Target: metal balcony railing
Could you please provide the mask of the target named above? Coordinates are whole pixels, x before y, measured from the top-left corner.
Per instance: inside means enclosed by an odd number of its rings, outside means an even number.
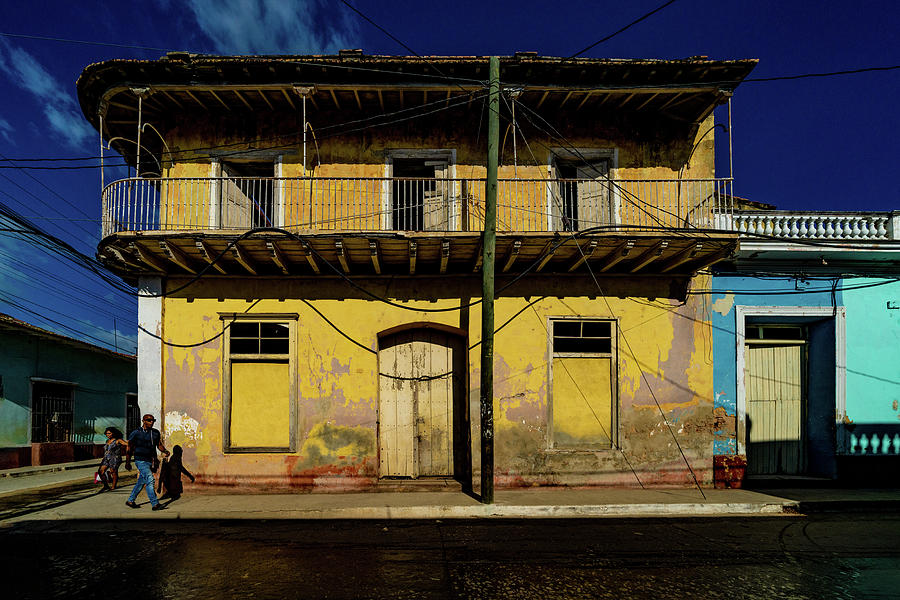
[[[133,178],[116,181],[105,187],[102,197],[103,236],[124,231],[246,230],[266,226],[301,230],[378,231],[480,231],[483,226],[486,181],[482,179],[448,178],[217,178]],[[732,213],[732,179],[633,180],[501,179],[498,183],[498,231],[520,232],[571,231],[608,227],[654,228],[730,228]]]

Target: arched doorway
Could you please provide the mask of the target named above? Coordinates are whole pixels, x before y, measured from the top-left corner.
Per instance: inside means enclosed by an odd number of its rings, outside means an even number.
[[[466,364],[465,338],[456,329],[428,324],[413,324],[383,332],[379,337],[379,476],[389,478],[462,477],[466,471],[469,444],[468,421],[465,398]]]

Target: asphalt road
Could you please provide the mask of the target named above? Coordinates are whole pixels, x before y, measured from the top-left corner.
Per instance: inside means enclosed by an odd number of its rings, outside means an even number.
[[[368,598],[766,598],[898,598],[900,588],[900,513],[833,514],[734,518],[661,518],[558,520],[372,521],[34,521],[0,528],[0,579],[5,598]]]

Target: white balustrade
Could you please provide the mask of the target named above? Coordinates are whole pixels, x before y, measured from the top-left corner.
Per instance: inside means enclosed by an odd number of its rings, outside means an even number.
[[[889,213],[805,213],[781,211],[748,211],[733,214],[733,229],[743,234],[790,239],[857,240],[884,240],[897,239],[900,234],[892,223],[898,220]]]

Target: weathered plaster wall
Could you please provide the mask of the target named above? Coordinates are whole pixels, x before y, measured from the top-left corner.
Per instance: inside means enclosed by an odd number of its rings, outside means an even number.
[[[455,178],[485,178],[486,139],[473,135],[479,130],[476,116],[457,110],[448,118],[418,120],[401,127],[370,128],[350,134],[336,135],[326,128],[347,118],[341,115],[309,116],[313,127],[323,127],[322,138],[315,143],[310,135],[307,145],[307,175],[324,178],[383,177],[386,159],[392,149],[445,149],[456,151]],[[618,180],[683,180],[714,177],[714,143],[713,116],[708,117],[692,134],[682,126],[640,134],[640,128],[613,128],[579,118],[562,127],[566,147],[585,149],[615,149],[617,161],[609,175]],[[294,116],[274,115],[269,118],[260,115],[251,125],[240,126],[218,119],[181,117],[164,133],[168,144],[179,160],[165,169],[168,177],[210,177],[210,157],[231,161],[282,153],[282,177],[298,177],[304,174],[302,144],[295,144],[292,136],[285,137],[284,132],[300,130]],[[335,217],[321,206],[310,212],[310,198],[317,198],[319,204],[342,205],[342,216],[349,210],[367,214],[380,210],[381,184],[359,182],[332,190],[320,184],[313,193],[305,183],[292,182],[284,191],[287,205],[285,225],[303,225],[313,212],[320,217]],[[510,134],[506,136],[499,176],[541,180],[547,178],[550,149],[561,147],[561,142],[536,133],[530,134],[527,145],[519,139],[515,168]],[[183,181],[162,195],[165,223],[194,227],[208,227],[209,207],[196,199],[210,198],[213,192],[208,182],[191,182],[189,189]],[[708,210],[712,188],[702,189],[686,183],[676,192],[668,189],[663,197],[650,199],[650,204],[665,202],[665,211],[656,211],[651,224],[682,225],[679,219],[664,212],[689,212],[693,218],[701,210]],[[512,228],[525,217],[506,208],[513,205],[531,215],[547,212],[547,186],[538,180],[515,189],[519,199],[500,201],[498,221]],[[646,205],[634,206],[631,193],[652,194],[660,191],[646,187],[630,192],[621,187],[616,190],[619,201],[619,218],[622,223],[645,218]],[[474,185],[463,193],[476,205],[484,201],[484,185]],[[473,228],[479,217],[473,216]]]
[[[767,279],[744,276],[720,276],[713,277],[713,289],[725,292],[711,295],[711,302],[714,353],[715,359],[715,411],[719,428],[716,433],[715,455],[730,455],[736,453],[737,384],[736,361],[736,320],[734,307],[738,305],[757,306],[832,306],[831,293],[804,293],[796,288],[794,279],[785,277]],[[842,294],[838,291],[835,299],[839,307],[842,302]],[[814,288],[826,287],[821,283],[814,283]],[[830,376],[833,383],[833,373],[824,375]]]
[[[662,418],[664,413],[695,472],[704,483],[710,480],[713,434],[712,346],[708,311],[702,301],[670,299],[671,279],[604,279],[604,296],[584,277],[548,277],[519,283],[497,299],[495,321],[500,328],[495,341],[495,397],[496,469],[499,485],[608,484],[691,484],[690,474]],[[207,482],[234,483],[246,480],[310,487],[370,486],[377,475],[378,366],[376,356],[378,332],[411,322],[431,321],[469,331],[469,391],[475,480],[478,473],[478,407],[480,306],[456,310],[480,294],[477,280],[470,278],[402,278],[361,282],[370,290],[415,309],[451,308],[455,310],[433,313],[400,309],[367,299],[338,280],[264,279],[231,283],[206,277],[183,293],[165,299],[163,336],[169,341],[182,344],[212,338],[222,330],[218,312],[298,313],[298,453],[223,454],[222,337],[192,349],[168,347],[164,350],[164,425],[168,444],[182,444],[186,460]],[[619,327],[618,378],[619,450],[559,451],[548,448],[548,369],[547,318],[570,315],[617,318]],[[300,298],[304,298],[361,347],[347,340]]]
[[[3,392],[0,398],[0,448],[22,447],[31,444],[31,376],[77,383],[74,392],[74,441],[80,443],[105,443],[104,431],[109,425],[125,430],[126,393],[136,393],[136,366],[134,361],[112,358],[106,354],[97,354],[48,340],[6,331],[0,333],[0,374],[3,384]]]

